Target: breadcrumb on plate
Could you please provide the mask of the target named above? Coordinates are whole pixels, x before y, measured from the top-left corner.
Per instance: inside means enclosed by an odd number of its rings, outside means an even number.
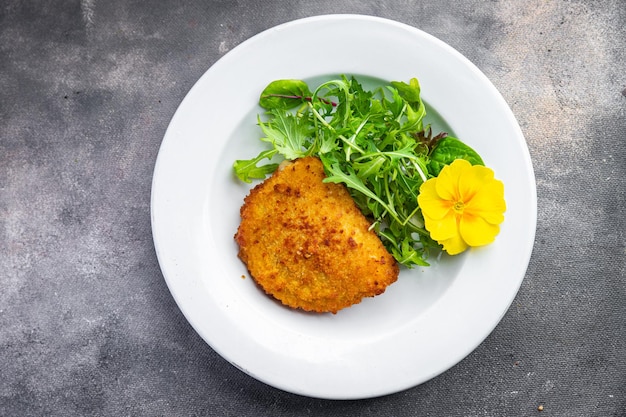
[[[344,185],[324,182],[325,174],[321,161],[314,157],[306,157],[283,165],[270,177],[252,189],[241,208],[241,223],[234,238],[239,246],[239,257],[246,265],[254,281],[268,294],[290,307],[315,312],[336,312],[359,302],[365,297],[371,297],[383,293],[388,286],[397,280],[399,272],[398,264],[385,248],[377,235],[369,229],[370,223],[357,207]]]

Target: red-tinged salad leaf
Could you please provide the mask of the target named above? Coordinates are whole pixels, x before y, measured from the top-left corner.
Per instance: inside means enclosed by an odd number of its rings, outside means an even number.
[[[310,100],[311,93],[308,86],[304,81],[298,80],[277,80],[272,82],[265,88],[261,94],[259,102],[260,106],[267,110],[276,109],[291,109],[303,104],[305,101]]]

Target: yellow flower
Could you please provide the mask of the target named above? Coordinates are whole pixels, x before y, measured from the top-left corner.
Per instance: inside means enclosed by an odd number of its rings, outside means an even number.
[[[480,246],[493,242],[500,229],[499,224],[503,222],[506,208],[503,183],[495,178],[492,170],[486,167],[478,165],[471,165],[467,160],[458,159],[442,169],[438,177],[427,180],[420,188],[418,202],[425,220],[425,226],[433,239],[442,244],[445,251],[452,255],[463,252],[470,246]]]

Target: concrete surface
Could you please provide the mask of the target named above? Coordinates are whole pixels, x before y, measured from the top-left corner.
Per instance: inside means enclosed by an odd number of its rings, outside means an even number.
[[[0,5],[0,416],[398,416],[626,416],[626,196],[626,8],[621,0],[593,1],[488,0],[362,1],[175,1],[67,0],[33,1],[4,0]],[[423,385],[384,398],[341,402],[302,398],[267,386],[238,371],[213,351],[189,326],[168,291],[155,256],[150,223],[150,188],[155,159],[166,127],[184,95],[208,67],[236,45],[260,31],[292,19],[324,13],[365,13],[390,18],[418,27],[455,47],[484,71],[508,101],[526,136],[537,178],[539,210],[535,248],[524,283],[514,303],[498,327],[471,355],[447,372]]]

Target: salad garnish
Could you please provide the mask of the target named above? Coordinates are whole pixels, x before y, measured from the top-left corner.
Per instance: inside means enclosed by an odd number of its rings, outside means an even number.
[[[503,185],[484,164],[480,155],[464,142],[443,132],[433,134],[431,125],[425,124],[426,106],[422,100],[420,84],[414,77],[408,83],[396,80],[368,92],[356,78],[345,75],[322,83],[312,90],[304,80],[277,80],[270,83],[260,95],[259,104],[267,112],[257,117],[262,134],[261,140],[272,145],[252,159],[235,161],[234,170],[238,178],[245,182],[265,178],[276,170],[280,162],[314,155],[322,161],[327,177],[324,181],[345,184],[362,213],[373,220],[371,228],[378,234],[386,248],[400,264],[409,267],[430,265],[427,260],[431,252],[444,250],[451,254],[459,253],[471,246],[479,246],[491,242],[499,231],[505,209]]]

